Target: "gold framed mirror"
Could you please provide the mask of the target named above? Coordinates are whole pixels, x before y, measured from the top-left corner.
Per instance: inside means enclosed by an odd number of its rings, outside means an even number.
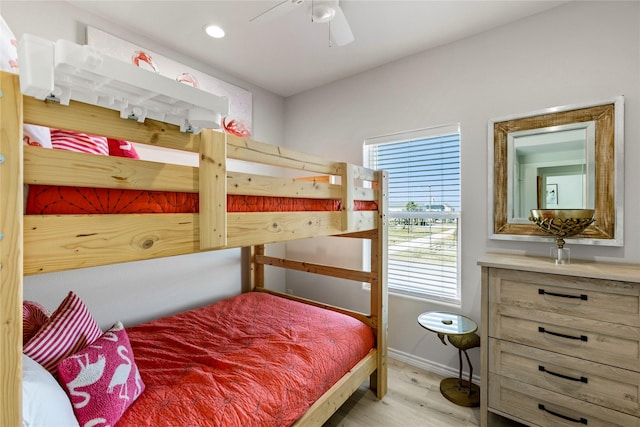
[[[528,220],[530,209],[595,209],[595,222],[572,239],[572,243],[593,244],[612,246],[622,246],[623,206],[623,124],[624,110],[623,96],[597,103],[557,107],[522,115],[512,116],[489,121],[489,175],[490,203],[489,230],[490,238],[500,240],[518,240],[549,241],[548,237]]]

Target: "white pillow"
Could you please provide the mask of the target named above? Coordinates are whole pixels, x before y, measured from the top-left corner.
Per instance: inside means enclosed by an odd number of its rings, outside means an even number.
[[[50,373],[39,364],[23,354],[22,409],[23,427],[74,427],[79,426],[74,414],[68,397],[62,388]]]
[[[0,70],[13,73],[18,75],[18,64],[17,41],[14,35],[4,19],[0,15]],[[49,128],[28,124],[24,126],[23,132],[25,145],[35,145],[47,148],[52,148],[50,133]]]
[[[37,146],[45,148],[52,148],[52,144],[50,130],[49,128],[45,127],[27,124],[23,124],[23,139],[24,145]]]
[[[18,64],[17,41],[11,30],[3,18],[0,15],[0,70],[16,74],[18,74]]]

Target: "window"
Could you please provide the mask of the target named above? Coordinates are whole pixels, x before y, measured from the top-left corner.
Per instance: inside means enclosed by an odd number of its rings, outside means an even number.
[[[390,292],[425,298],[455,304],[460,304],[459,264],[460,196],[460,138],[459,125],[454,125],[365,139],[365,165],[371,168],[386,170],[389,174],[388,281]]]

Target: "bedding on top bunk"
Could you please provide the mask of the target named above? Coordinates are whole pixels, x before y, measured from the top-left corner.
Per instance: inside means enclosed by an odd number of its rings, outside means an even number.
[[[194,193],[96,188],[41,185],[30,185],[27,200],[26,213],[43,215],[54,214],[117,214],[140,213],[197,213],[199,209],[199,195]],[[303,211],[341,211],[341,201],[334,199],[322,199],[227,195],[227,212],[280,212]],[[354,201],[354,210],[377,210],[376,202]]]
[[[199,209],[199,195],[196,193],[77,187],[33,184],[29,186],[26,205],[26,214],[48,215],[59,214],[118,214],[141,213],[197,213]],[[227,212],[281,212],[304,211],[341,211],[341,200],[329,199],[294,198],[259,196],[227,195]],[[55,149],[102,155],[107,155],[139,159],[133,143],[58,129],[50,129],[51,147]],[[358,210],[377,210],[376,202],[355,201],[353,209]],[[25,139],[25,145],[30,143]]]
[[[146,386],[145,391],[124,414],[117,426],[182,426],[187,425],[210,426],[289,426],[303,415],[310,406],[374,347],[374,336],[371,329],[358,320],[342,314],[263,293],[251,292],[210,305],[126,329],[136,362]]]

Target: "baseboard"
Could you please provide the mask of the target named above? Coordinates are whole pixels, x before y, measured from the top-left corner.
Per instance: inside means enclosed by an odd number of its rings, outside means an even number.
[[[431,361],[427,359],[421,358],[414,355],[390,348],[388,348],[388,356],[395,360],[439,375],[445,377],[458,377],[459,373],[458,368],[454,368],[449,366]],[[466,366],[466,361],[463,367],[463,379],[468,379],[469,370],[464,370]],[[475,374],[473,376],[473,382],[477,384],[481,383],[479,375]],[[474,371],[479,371],[479,367],[474,367]]]

